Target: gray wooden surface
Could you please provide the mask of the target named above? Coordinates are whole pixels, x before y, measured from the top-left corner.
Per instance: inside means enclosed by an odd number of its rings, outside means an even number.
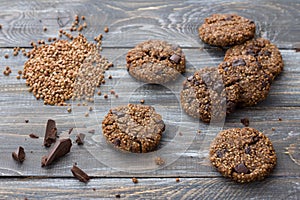
[[[295,52],[300,44],[300,4],[297,0],[248,1],[105,1],[78,0],[74,1],[23,1],[11,0],[0,2],[0,23],[3,27],[0,31],[0,136],[2,143],[0,147],[0,199],[46,199],[115,198],[115,194],[120,194],[121,198],[140,199],[242,199],[300,199],[300,74],[300,53]],[[148,39],[161,39],[178,44],[183,48],[188,62],[186,75],[206,66],[215,66],[222,61],[224,54],[223,50],[206,45],[198,38],[197,30],[204,18],[214,13],[228,13],[234,12],[254,20],[257,26],[257,35],[267,38],[280,48],[285,64],[284,72],[276,79],[266,100],[255,106],[241,109],[227,117],[222,128],[241,127],[240,119],[246,117],[250,118],[250,126],[264,132],[273,142],[278,158],[278,163],[273,173],[263,181],[247,184],[238,184],[224,178],[211,166],[207,158],[209,142],[216,132],[211,126],[196,122],[181,112],[177,97],[179,92],[175,86],[155,87],[140,84],[130,78],[124,66],[126,52],[138,43]],[[46,106],[28,93],[24,81],[16,79],[17,72],[22,69],[26,58],[21,55],[14,57],[11,48],[19,46],[30,50],[30,42],[57,36],[58,30],[69,28],[76,14],[85,15],[88,28],[82,32],[90,41],[100,33],[104,33],[102,54],[116,65],[106,72],[106,76],[113,75],[113,79],[107,81],[100,89],[107,93],[114,88],[119,95],[119,99],[111,97],[105,101],[102,96],[96,98],[95,104],[89,104],[95,108],[88,118],[83,115],[89,108],[73,106],[73,113],[67,113],[67,107]],[[162,154],[168,162],[162,167],[154,166],[150,159],[146,163],[136,162],[137,171],[122,169],[117,166],[126,166],[119,160],[109,157],[111,150],[97,152],[101,120],[111,106],[126,102],[138,102],[145,98],[145,104],[155,105],[171,127],[168,131],[169,135],[163,138],[162,148],[178,137],[180,143],[173,151]],[[46,122],[50,118],[56,120],[60,134],[65,133],[74,126],[74,132],[82,132],[87,134],[87,142],[82,146],[73,145],[71,152],[48,168],[41,168],[40,163],[42,156],[49,152],[42,145]],[[75,162],[93,178],[87,185],[73,178],[70,169]],[[26,150],[26,159],[21,166],[11,158],[11,154],[20,144]],[[189,134],[175,135],[173,128],[178,126],[191,127]],[[6,66],[10,66],[13,72],[8,78],[2,72]],[[28,138],[30,133],[40,135],[39,139]],[[131,177],[138,177],[140,183],[132,184]],[[110,28],[109,34],[102,31],[106,25]],[[87,132],[92,129],[96,129],[95,135]],[[11,56],[7,59],[3,58],[6,53]],[[42,31],[44,26],[48,28],[47,32]],[[174,180],[180,176],[180,183]],[[153,170],[142,170],[149,167]],[[180,144],[188,149],[181,148]]]

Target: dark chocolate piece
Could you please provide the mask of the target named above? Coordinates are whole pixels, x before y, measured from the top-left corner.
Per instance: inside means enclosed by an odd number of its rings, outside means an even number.
[[[241,118],[241,123],[246,127],[248,127],[250,122],[249,123],[249,119],[247,118],[243,118],[242,120]]]
[[[53,161],[61,157],[62,157],[68,153],[69,153],[72,145],[71,139],[67,138],[63,138],[63,139],[58,140],[47,156],[43,156],[42,158],[42,162],[41,163],[42,167],[50,165]]]
[[[25,160],[25,155],[26,155],[23,147],[19,146],[16,151],[12,153],[12,155],[13,159],[21,163]]]
[[[29,134],[29,137],[34,139],[38,139],[39,137],[39,136],[33,133]]]
[[[85,134],[81,133],[80,133],[76,135],[76,139],[75,142],[79,145],[83,145],[85,136]]]
[[[49,147],[51,146],[51,144],[56,142],[57,134],[57,130],[55,121],[51,119],[49,119],[47,123],[45,135],[44,140],[44,146]]]
[[[239,164],[234,167],[234,170],[238,173],[244,173],[245,174],[249,173],[249,169],[246,167],[244,163],[241,163]]]
[[[85,172],[75,165],[74,164],[71,170],[71,171],[75,178],[76,178],[80,181],[86,183],[90,180],[90,178]]]

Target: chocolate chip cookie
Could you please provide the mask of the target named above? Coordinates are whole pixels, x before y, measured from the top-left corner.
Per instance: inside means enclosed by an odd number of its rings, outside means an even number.
[[[102,132],[108,143],[112,144],[116,148],[127,151],[137,153],[144,153],[149,152],[155,150],[159,143],[162,136],[162,134],[165,129],[165,125],[162,119],[161,115],[158,114],[153,107],[145,105],[129,104],[126,106],[121,106],[111,109],[105,117],[102,123]]]
[[[128,52],[126,57],[127,67],[128,72],[135,78],[141,81],[149,83],[153,83],[160,84],[168,82],[177,78],[181,73],[185,72],[185,56],[181,48],[177,45],[172,45],[165,41],[155,40],[149,40],[139,44],[134,48]]]
[[[183,88],[180,94],[180,99],[182,108],[184,109],[187,114],[195,118],[198,118],[207,123],[213,118],[220,117],[222,109],[226,100],[221,76],[218,73],[217,68],[210,67],[212,68],[204,68],[197,71],[191,76],[186,79],[183,83]]]
[[[268,71],[264,71],[262,67],[257,61],[255,57],[250,55],[242,55],[240,56],[235,56],[229,57],[223,62],[219,64],[218,69],[219,73],[222,75],[223,81],[225,88],[234,87],[238,88],[239,92],[237,99],[238,106],[251,106],[256,104],[266,98],[270,89],[271,83],[273,76]]]
[[[199,28],[199,35],[202,40],[206,43],[217,46],[223,46],[221,47],[233,45],[240,44],[248,40],[253,38],[255,34],[255,29],[256,27],[254,21],[248,19],[234,14],[213,14],[213,15],[205,19],[204,23]]]
[[[239,128],[235,128],[222,131],[218,134],[212,143],[210,149],[210,160],[211,162],[223,176],[228,177],[236,181],[241,183],[264,179],[274,168],[277,160],[275,151],[271,142],[264,134],[252,128],[246,127],[241,129]]]
[[[228,59],[233,56],[247,55],[251,55],[255,57],[256,58],[259,65],[266,71],[272,74],[274,78],[280,74],[283,69],[284,64],[282,58],[281,54],[278,48],[268,40],[263,38],[257,38],[245,42],[244,44],[234,46],[234,47],[229,48],[226,52],[224,60],[226,61]]]

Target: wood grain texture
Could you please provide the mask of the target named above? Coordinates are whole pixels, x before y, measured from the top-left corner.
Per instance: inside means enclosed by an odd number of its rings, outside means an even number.
[[[110,95],[109,100],[104,100],[103,96],[95,96],[96,102],[90,105],[94,107],[94,112],[91,112],[89,118],[83,116],[88,111],[88,107],[74,106],[72,114],[67,112],[67,107],[45,106],[42,101],[38,101],[27,91],[23,80],[17,80],[15,76],[22,66],[26,59],[22,56],[14,57],[7,59],[1,58],[0,63],[12,66],[13,72],[9,77],[0,76],[1,91],[0,106],[0,124],[1,136],[5,140],[7,145],[0,145],[0,157],[3,161],[0,165],[0,172],[6,176],[16,175],[27,176],[65,176],[75,161],[82,164],[84,169],[94,176],[106,177],[111,176],[115,177],[126,176],[132,173],[115,171],[95,158],[87,146],[80,147],[74,145],[70,154],[48,169],[42,169],[40,165],[41,157],[49,151],[41,146],[47,120],[51,118],[56,120],[59,134],[67,132],[70,128],[75,127],[74,133],[83,132],[87,134],[90,129],[97,129],[96,135],[101,133],[100,125],[101,120],[113,104],[133,102],[138,103],[140,99],[145,99],[145,104],[154,105],[169,123],[175,125],[185,124],[192,127],[196,122],[181,112],[178,97],[182,84],[178,82],[180,90],[174,90],[167,93],[163,88],[144,85],[137,82],[129,76],[125,68],[125,56],[128,49],[124,48],[113,49],[105,47],[102,53],[116,65],[106,72],[106,76],[112,75],[113,79],[107,81],[101,88],[103,93],[109,93],[112,88],[120,95],[119,100]],[[249,117],[251,126],[265,132],[273,142],[278,155],[278,165],[273,176],[299,175],[299,165],[293,161],[292,157],[285,153],[290,145],[295,144],[295,139],[299,137],[299,109],[300,90],[299,85],[300,71],[296,64],[300,62],[300,55],[292,50],[281,50],[285,63],[285,70],[274,82],[268,98],[263,102],[255,106],[238,110],[227,117],[224,128],[241,127],[240,118]],[[193,177],[220,176],[211,168],[207,159],[208,147],[211,140],[209,127],[200,122],[199,129],[203,131],[200,135],[196,134],[188,150],[181,155],[174,163],[167,163],[167,166],[154,172],[146,173],[147,176],[179,176]],[[215,66],[222,61],[224,52],[219,50],[184,49],[188,63],[186,77],[197,69],[207,66]],[[27,152],[34,151],[27,154],[27,160],[21,165],[17,165],[11,158],[11,153],[19,145],[23,145]],[[164,145],[171,141],[173,136],[165,136],[162,143]],[[28,137],[29,133],[35,133],[41,137],[35,140]],[[2,48],[2,53],[11,51]],[[177,120],[184,116],[183,121]],[[137,176],[144,176],[145,174],[137,174]],[[195,134],[199,128],[195,127]],[[92,142],[90,136],[87,140]],[[26,118],[30,123],[25,123]],[[277,120],[282,117],[282,121]],[[173,149],[175,154],[177,150]]]
[[[300,46],[299,33],[300,3],[294,0],[250,1],[237,0],[233,2],[228,0],[200,1],[194,0],[176,1],[103,1],[81,0],[56,1],[48,0],[0,1],[0,23],[2,27],[0,33],[0,199],[66,199],[110,199],[120,194],[121,198],[134,199],[270,199],[300,199],[300,156],[299,152],[300,136],[299,126],[300,122],[300,54],[294,50]],[[224,50],[204,44],[198,37],[198,29],[204,18],[214,13],[232,13],[236,13],[254,20],[257,26],[256,35],[269,39],[279,47],[285,64],[284,72],[276,79],[266,100],[255,106],[240,109],[225,118],[224,123],[220,122],[217,127],[201,123],[188,117],[181,109],[178,98],[181,87],[181,81],[198,69],[208,66],[216,66],[223,60]],[[104,36],[102,54],[114,63],[114,67],[107,71],[105,76],[113,75],[101,88],[102,93],[110,94],[111,89],[115,90],[119,96],[118,100],[111,95],[106,101],[102,96],[95,96],[95,104],[88,104],[94,108],[87,118],[83,115],[88,111],[88,106],[77,106],[77,102],[70,102],[73,113],[67,113],[67,107],[45,106],[42,101],[37,101],[27,90],[24,80],[16,80],[18,70],[22,70],[26,58],[21,55],[14,57],[12,48],[16,46],[24,47],[27,51],[31,49],[30,42],[40,39],[46,40],[50,37],[57,37],[59,29],[67,30],[71,25],[76,14],[85,16],[88,27],[82,32],[90,41],[101,32]],[[138,169],[146,168],[137,172],[130,170],[121,170],[118,166],[127,166],[122,159],[109,162],[115,158],[122,158],[123,155],[104,145],[101,139],[101,121],[111,106],[130,102],[137,103],[142,99],[146,100],[145,104],[154,105],[166,121],[168,127],[159,149],[164,149],[167,145],[180,141],[174,149],[157,154],[167,161],[164,166],[155,166],[151,155],[145,155],[147,162],[139,158],[132,163],[132,168],[138,165]],[[273,142],[278,158],[277,167],[265,181],[239,185],[222,177],[211,165],[208,159],[209,144],[218,131],[224,128],[243,127],[239,120],[246,117],[250,119],[250,126],[264,132]],[[146,85],[133,80],[128,74],[125,67],[125,56],[128,50],[138,43],[148,39],[160,39],[179,44],[183,49],[187,59],[187,72],[174,83],[161,86]],[[74,128],[71,138],[73,141],[77,132],[87,134],[84,146],[73,145],[70,153],[48,167],[41,169],[41,157],[50,151],[42,146],[46,123],[49,118],[56,120],[59,135],[67,134],[70,128]],[[87,184],[81,183],[72,176],[70,169],[75,162],[93,179]],[[11,153],[20,145],[25,148],[26,159],[22,165],[12,159]],[[12,69],[12,74],[7,77],[2,73],[7,65]],[[138,177],[140,183],[132,184],[131,177]],[[30,132],[41,137],[34,139],[29,137]],[[109,26],[109,33],[104,33],[104,26]],[[179,127],[189,127],[180,133]],[[87,132],[92,128],[97,132],[93,134]],[[175,177],[181,177],[179,183],[175,182]],[[9,58],[5,59],[4,54],[9,54]],[[47,27],[47,31],[43,31],[43,27]],[[154,168],[148,171],[149,166]]]
[[[29,47],[30,41],[40,39],[46,40],[50,37],[55,37],[60,28],[66,29],[70,27],[75,15],[85,15],[87,18],[88,28],[83,32],[91,39],[103,31],[104,26],[110,26],[110,34],[102,44],[106,47],[131,47],[144,40],[149,39],[162,39],[171,41],[175,41],[182,46],[191,47],[200,47],[205,46],[198,37],[198,27],[203,23],[204,18],[214,13],[236,13],[254,20],[257,25],[257,35],[267,38],[282,48],[293,48],[295,44],[300,42],[298,35],[300,29],[298,21],[293,19],[299,19],[300,15],[299,12],[300,6],[297,1],[283,1],[279,0],[267,1],[245,1],[239,0],[234,2],[230,1],[222,1],[218,0],[209,2],[205,1],[157,1],[153,2],[141,1],[99,1],[79,0],[59,1],[57,2],[49,0],[37,1],[23,1],[14,0],[10,1],[1,1],[0,4],[1,13],[0,18],[0,24],[4,24],[0,36],[0,46],[5,47],[24,46]],[[46,32],[42,31],[44,26],[49,27]]]
[[[247,184],[238,184],[226,179],[220,178],[214,178],[210,179],[202,178],[180,178],[180,182],[176,182],[174,178],[150,179],[145,179],[139,178],[139,184],[133,184],[131,178],[101,179],[96,178],[92,179],[86,185],[73,178],[59,179],[34,178],[16,179],[0,179],[0,199],[24,199],[25,197],[29,199],[93,199],[115,199],[118,193],[122,199],[272,199],[276,197],[276,199],[289,199],[293,200],[299,198],[300,191],[298,178],[290,177],[288,178],[270,178],[263,181]]]

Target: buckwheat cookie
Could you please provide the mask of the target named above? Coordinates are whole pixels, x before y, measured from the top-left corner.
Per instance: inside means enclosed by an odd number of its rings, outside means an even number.
[[[126,106],[121,106],[114,108],[110,109],[110,110],[102,122],[102,131],[108,143],[112,144],[116,148],[127,151],[137,153],[144,153],[149,152],[155,150],[159,143],[162,136],[162,134],[165,129],[165,125],[162,119],[161,115],[158,114],[153,107],[145,105],[129,104]]]
[[[202,40],[206,43],[217,46],[223,46],[221,47],[233,45],[240,44],[254,37],[255,33],[255,29],[256,27],[254,21],[248,19],[234,14],[213,14],[213,15],[205,19],[204,23],[199,27],[199,35]]]
[[[257,38],[247,41],[243,44],[234,46],[234,47],[229,48],[226,52],[224,60],[226,60],[234,56],[246,55],[250,55],[254,56],[257,60],[258,64],[266,71],[272,74],[274,79],[277,75],[279,75],[283,69],[284,65],[281,54],[278,48],[268,40],[263,38]]]
[[[219,73],[222,75],[223,81],[225,88],[233,87],[237,87],[239,91],[238,100],[238,106],[251,106],[256,104],[266,98],[270,89],[271,83],[273,76],[269,72],[264,70],[259,64],[254,56],[248,55],[242,55],[240,56],[233,56],[224,61],[219,64],[218,69]]]
[[[212,143],[210,149],[210,160],[211,162],[223,176],[228,177],[236,181],[241,183],[264,179],[274,168],[277,160],[275,151],[271,142],[264,134],[253,128],[246,127],[241,129],[239,128],[234,128],[222,131],[218,134]]]
[[[154,83],[159,84],[168,82],[177,78],[180,74],[185,72],[185,56],[181,48],[177,45],[172,45],[165,41],[155,40],[149,40],[139,44],[128,52],[126,57],[127,67],[128,72],[135,78],[141,81],[149,83]]]
[[[195,118],[198,118],[205,122],[210,122],[212,118],[226,117],[222,114],[222,109],[226,107],[226,97],[222,81],[222,77],[218,73],[217,68],[209,67],[198,70],[192,76],[188,77],[183,83],[183,88],[180,94],[181,105],[184,111],[189,115]]]

